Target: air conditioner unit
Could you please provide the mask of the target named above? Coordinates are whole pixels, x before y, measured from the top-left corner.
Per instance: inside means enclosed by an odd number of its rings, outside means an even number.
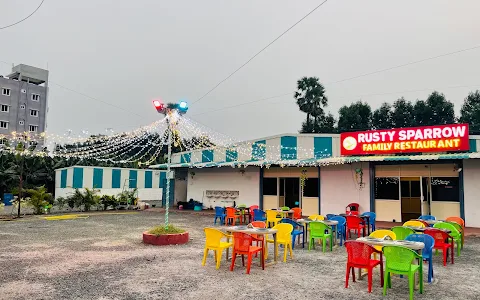
[[[21,89],[21,93],[26,93],[26,89]]]

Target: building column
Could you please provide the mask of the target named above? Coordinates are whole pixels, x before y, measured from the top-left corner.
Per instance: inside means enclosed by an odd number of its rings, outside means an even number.
[[[375,212],[375,164],[371,162],[369,162],[369,171],[370,179],[369,177],[370,185],[370,210],[371,212]]]
[[[460,212],[460,216],[465,222],[466,224],[465,216],[465,212],[464,193],[464,175],[463,164],[463,160],[460,160],[458,164],[458,167],[463,169],[459,173],[459,192]]]
[[[319,166],[317,167],[318,171],[318,214],[321,214],[321,167]]]
[[[259,209],[262,210],[263,210],[263,184],[264,170],[261,166],[260,168],[259,179]]]

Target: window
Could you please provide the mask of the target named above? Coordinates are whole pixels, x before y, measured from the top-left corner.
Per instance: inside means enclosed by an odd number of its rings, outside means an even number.
[[[263,181],[263,195],[277,195],[277,178],[264,178]]]
[[[459,177],[432,177],[431,179],[432,201],[446,201],[459,202]]]
[[[21,106],[20,104],[20,109],[25,109],[25,105],[23,103]]]
[[[37,132],[38,130],[38,126],[36,125],[29,125],[29,131],[32,132]]]
[[[0,138],[0,145],[6,145],[7,143],[7,139],[6,138],[2,138],[1,140]]]
[[[394,177],[378,177],[376,178],[375,179],[375,199],[390,200],[398,200],[400,199],[399,192],[399,185],[400,183],[398,178]]]
[[[30,111],[30,115],[35,117],[39,117],[38,116],[39,111],[37,110],[35,110],[31,109]]]
[[[306,197],[318,197],[319,195],[318,191],[319,189],[319,182],[318,178],[309,178],[305,180],[305,184],[303,192],[303,196]]]
[[[8,129],[8,122],[6,121],[0,121],[0,128],[4,129]]]
[[[32,94],[32,101],[39,101],[40,99],[40,95],[38,94]]]
[[[0,107],[1,112],[9,112],[9,106],[7,105],[1,105],[1,109]]]
[[[19,125],[24,125],[24,120],[20,120],[19,123]]]
[[[29,146],[37,146],[37,142],[35,141],[30,141],[28,142]]]
[[[6,96],[10,96],[11,94],[11,90],[7,88],[2,88],[2,95]]]

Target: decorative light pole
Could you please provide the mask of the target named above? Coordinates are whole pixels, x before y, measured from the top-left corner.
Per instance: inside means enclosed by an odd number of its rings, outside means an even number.
[[[169,223],[168,219],[169,215],[170,189],[170,180],[174,178],[171,173],[171,154],[172,134],[173,128],[178,120],[178,117],[186,113],[188,109],[188,105],[186,101],[182,101],[177,104],[167,106],[159,100],[154,100],[153,104],[156,109],[158,113],[165,115],[167,119],[168,141],[167,164],[167,175],[166,177],[167,181],[166,186],[165,213],[165,228],[167,228]]]

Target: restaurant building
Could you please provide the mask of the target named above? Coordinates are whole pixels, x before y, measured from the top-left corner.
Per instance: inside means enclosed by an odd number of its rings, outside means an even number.
[[[302,208],[304,215],[316,214],[343,213],[348,203],[359,203],[361,212],[372,211],[377,214],[377,220],[402,222],[428,213],[442,219],[451,216],[460,216],[465,219],[467,226],[480,227],[480,208],[478,199],[480,194],[480,147],[480,136],[469,136],[467,124],[446,125],[335,134],[286,134],[250,141],[242,142],[227,148],[216,147],[173,154],[171,167],[175,170],[175,195],[182,195],[181,199],[176,197],[175,201],[195,200],[203,202],[204,207],[225,206],[234,204],[259,205],[263,210],[285,206]],[[166,164],[151,167],[164,170]]]

